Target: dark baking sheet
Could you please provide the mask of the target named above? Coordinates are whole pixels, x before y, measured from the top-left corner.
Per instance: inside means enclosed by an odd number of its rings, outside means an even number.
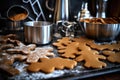
[[[82,79],[90,77],[99,76],[97,75],[102,75],[115,72],[120,71],[120,64],[108,62],[106,60],[107,65],[108,66],[102,69],[88,69],[84,67],[83,68],[83,64],[84,63],[80,62],[78,64],[74,69],[70,70],[65,69],[63,70],[55,70],[53,73],[47,74],[41,72],[35,73],[29,73],[23,70],[22,71],[23,66],[27,66],[23,63],[15,62],[14,66],[22,72],[20,73],[22,74],[18,75],[11,77],[7,78],[10,80],[14,80],[12,79],[17,80],[22,80],[20,79],[25,80],[35,80],[40,79],[38,80],[43,79],[52,79],[50,80],[54,79],[57,80],[55,79],[69,80],[78,79]]]
[[[120,65],[116,64],[107,63],[109,64],[106,68],[100,69],[95,69],[91,70],[93,69],[88,69],[84,68],[78,64],[79,65],[72,70],[66,70],[68,69],[60,70],[55,70],[53,73],[47,74],[41,72],[35,73],[29,73],[25,71],[21,71],[21,74],[11,77],[6,76],[8,75],[5,76],[5,74],[1,74],[3,75],[7,78],[5,79],[12,80],[36,80],[40,79],[38,80],[44,80],[42,79],[47,80],[45,79],[54,80],[52,79],[57,80],[62,80],[60,79],[64,80],[83,79],[96,76],[102,75],[115,72],[120,71]],[[23,63],[16,62],[15,65],[16,63],[16,68],[23,68],[19,66],[24,65]]]
[[[102,75],[115,72],[120,71],[120,64],[108,62],[109,61],[104,61],[107,63],[107,67],[100,69],[88,69],[84,67],[83,66],[83,62],[79,62],[78,64],[74,69],[70,70],[65,69],[63,70],[55,70],[53,73],[47,74],[41,72],[35,73],[29,73],[26,71],[25,71],[24,67],[27,66],[25,63],[20,62],[16,62],[12,65],[19,70],[20,70],[21,73],[18,75],[10,77],[3,73],[0,73],[1,77],[2,75],[3,80],[5,79],[12,80],[36,80],[40,79],[38,80],[44,80],[42,79],[47,80],[45,79],[49,80],[47,79],[54,80],[52,79],[58,80],[62,80],[60,79],[65,80],[69,80],[78,79],[82,79],[86,78],[91,77]],[[58,54],[56,48],[51,45],[51,42],[50,44],[44,45],[37,45],[40,47],[52,47],[54,48],[54,52],[57,56]],[[53,41],[54,42],[56,39]]]
[[[88,69],[84,67],[83,66],[83,62],[79,62],[77,66],[72,70],[66,70],[68,69],[60,70],[55,70],[53,73],[47,74],[41,72],[37,73],[28,73],[25,71],[24,73],[24,69],[22,72],[22,66],[27,66],[23,63],[16,62],[14,65],[15,67],[19,69],[21,68],[21,74],[16,76],[10,77],[9,78],[9,79],[22,80],[20,79],[28,80],[32,79],[30,80],[43,79],[53,79],[57,80],[55,79],[69,80],[78,79],[82,79],[90,77],[92,77],[105,74],[111,73],[115,72],[120,71],[120,64],[114,63],[113,63],[106,61],[107,65],[108,66],[102,69]],[[54,51],[58,56],[57,51],[55,48]],[[47,46],[49,46],[48,44]]]

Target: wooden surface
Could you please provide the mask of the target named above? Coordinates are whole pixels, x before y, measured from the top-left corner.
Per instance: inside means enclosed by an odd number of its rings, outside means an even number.
[[[99,76],[88,78],[82,80],[120,80],[120,72],[114,72],[116,73],[112,73]]]

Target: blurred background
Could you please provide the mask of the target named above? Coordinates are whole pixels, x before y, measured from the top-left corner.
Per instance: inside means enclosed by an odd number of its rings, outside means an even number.
[[[54,12],[51,11],[46,8],[45,3],[46,0],[4,0],[0,0],[0,17],[8,18],[7,17],[7,11],[10,7],[14,5],[18,5],[23,6],[28,9],[29,13],[29,18],[28,16],[27,20],[35,20],[36,16],[37,16],[33,10],[32,7],[33,6],[36,12],[39,14],[42,10],[44,17],[43,19],[43,16],[40,16],[38,20],[44,20],[51,21],[53,20],[53,16]],[[96,12],[98,11],[97,8],[98,1],[105,1],[103,0],[87,0],[89,1],[85,0],[69,0],[70,2],[69,8],[70,12],[70,20],[74,20],[75,16],[78,16],[78,12],[82,9],[81,8],[83,1],[87,1],[88,3],[88,8],[92,16],[96,16]],[[104,0],[107,1],[107,6],[105,6],[106,8],[106,16],[109,17],[115,16],[118,17],[120,16],[120,5],[119,7],[120,0]],[[49,5],[50,7],[54,7],[55,3],[56,0],[49,0]],[[31,4],[35,1],[37,2],[33,5]],[[41,10],[39,7],[37,6],[41,6]]]
[[[0,31],[1,33],[3,29],[7,30],[11,30],[8,28],[12,28],[9,26],[17,27],[15,26],[19,26],[25,21],[36,21],[34,20],[42,21],[46,21],[53,22],[54,12],[55,11],[51,11],[46,7],[45,3],[46,5],[46,0],[0,0]],[[119,7],[120,0],[68,0],[69,2],[69,21],[75,21],[78,17],[78,15],[83,8],[87,8],[87,10],[91,13],[89,14],[93,17],[100,17],[102,16],[98,16],[98,12],[101,15],[102,12],[105,12],[105,17],[119,17],[120,15],[120,5]],[[21,6],[28,10],[28,17],[21,21],[17,22],[16,22],[9,20],[7,14],[9,9],[13,6],[15,6],[16,5]],[[59,0],[49,0],[48,5],[49,7],[54,8],[55,8],[55,2]],[[20,9],[16,9],[17,12]],[[87,5],[83,5],[86,3],[87,3]]]

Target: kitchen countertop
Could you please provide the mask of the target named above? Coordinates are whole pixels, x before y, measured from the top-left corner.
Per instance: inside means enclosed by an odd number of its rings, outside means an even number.
[[[120,80],[120,71],[112,73],[111,73],[98,76],[96,76],[88,78],[80,79],[81,80]],[[5,80],[2,78],[4,77],[0,75],[0,80]],[[0,73],[1,73],[1,72],[0,71]]]
[[[120,71],[118,71],[118,72],[106,74],[104,75],[92,77],[84,79],[82,80],[120,80]]]

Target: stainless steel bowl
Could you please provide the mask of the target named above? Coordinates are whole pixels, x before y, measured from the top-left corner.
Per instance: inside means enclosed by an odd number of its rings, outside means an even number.
[[[53,28],[52,23],[44,21],[27,21],[29,22],[25,22],[24,25],[24,32],[25,42],[29,43],[42,44],[46,44],[50,43],[51,39],[52,41],[53,32]]]
[[[88,23],[82,22],[82,26],[83,24],[82,29],[83,31],[87,37],[100,41],[110,41],[115,39],[116,37],[116,35],[117,37],[120,32],[120,24],[100,24]]]

